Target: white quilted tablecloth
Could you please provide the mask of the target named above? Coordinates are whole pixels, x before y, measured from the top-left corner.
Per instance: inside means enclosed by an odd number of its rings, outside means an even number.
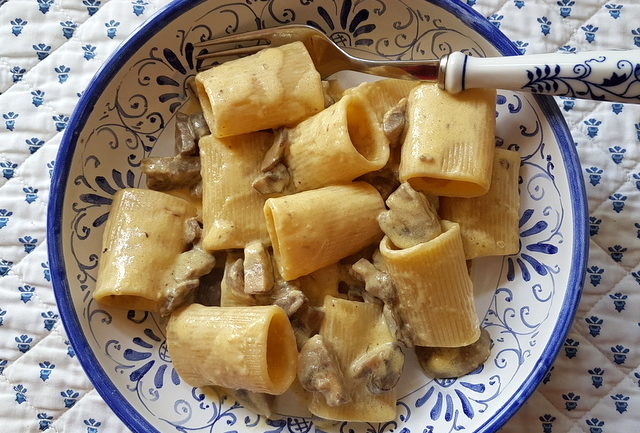
[[[45,240],[45,222],[51,172],[63,130],[77,100],[94,72],[123,39],[167,0],[0,0],[0,223],[0,433],[42,432],[105,433],[129,431],[99,397],[83,372],[60,324],[50,282]],[[588,197],[591,232],[588,271],[577,317],[556,362],[534,395],[504,428],[505,432],[581,433],[628,433],[640,430],[640,106],[557,99],[571,129],[582,162]],[[509,36],[526,53],[640,47],[640,0],[465,0]]]

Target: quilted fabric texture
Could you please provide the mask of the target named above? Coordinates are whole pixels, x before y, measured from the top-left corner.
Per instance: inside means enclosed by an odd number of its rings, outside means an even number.
[[[51,431],[105,433],[129,431],[99,397],[81,368],[60,323],[51,287],[45,241],[45,224],[51,174],[62,133],[79,96],[103,61],[136,27],[167,2],[163,0],[0,0],[0,209],[0,433]],[[579,312],[557,360],[534,395],[504,428],[504,432],[637,432],[640,424],[640,235],[640,105],[602,103],[557,98],[571,131],[582,163],[589,203],[591,252]],[[523,53],[609,49],[631,49],[640,47],[640,2],[633,0],[465,0],[513,40]]]

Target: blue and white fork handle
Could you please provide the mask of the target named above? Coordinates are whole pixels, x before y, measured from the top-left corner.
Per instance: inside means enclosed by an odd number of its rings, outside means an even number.
[[[572,54],[542,54],[483,58],[467,56],[460,52],[453,52],[438,61],[437,81],[440,87],[452,93],[471,88],[495,88],[541,94],[605,101],[632,103],[640,103],[640,50],[628,50],[626,51],[597,51]],[[412,74],[417,77],[420,73],[413,69]]]

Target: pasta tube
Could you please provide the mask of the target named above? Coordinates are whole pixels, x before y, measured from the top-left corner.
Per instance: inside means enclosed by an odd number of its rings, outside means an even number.
[[[402,149],[399,176],[401,182],[409,181],[414,188],[425,193],[443,196],[475,197],[486,193],[491,182],[491,169],[495,144],[495,89],[470,89],[455,95],[450,94],[440,89],[434,84],[424,84],[413,89],[409,96],[407,104],[407,129]]]
[[[389,144],[375,115],[364,99],[354,96],[345,96],[338,102],[312,117],[307,119],[288,131],[288,146],[285,150],[285,161],[290,173],[293,187],[298,192],[328,185],[348,182],[363,174],[380,169],[385,165],[389,157]]]
[[[175,282],[172,272],[180,254],[188,248],[183,229],[186,219],[195,216],[195,208],[183,199],[161,192],[143,189],[128,188],[120,190],[115,194],[109,218],[105,227],[102,244],[102,252],[96,285],[93,296],[96,301],[109,306],[158,312],[163,305],[166,288]]]
[[[378,192],[370,185],[363,182],[358,182],[348,185],[337,185],[275,198],[268,199],[265,204],[264,211],[267,226],[279,272],[285,280],[291,280],[320,269],[356,252],[380,238],[381,231],[375,217],[384,209],[384,204]]]
[[[464,249],[467,259],[483,256],[515,254],[519,248],[519,237],[518,230],[519,208],[518,181],[520,160],[518,152],[502,149],[495,149],[491,185],[487,194],[479,197],[470,198],[442,197],[440,201],[440,216],[444,219],[454,221],[460,224],[461,235]]]
[[[394,340],[382,316],[380,306],[374,304],[350,301],[331,297],[327,297],[324,304],[325,316],[320,332],[324,342],[337,359],[338,365],[343,374],[344,386],[348,393],[350,402],[336,406],[329,406],[321,394],[314,392],[309,403],[309,409],[312,414],[327,419],[349,421],[384,422],[396,419],[396,394],[394,389],[376,394],[370,393],[365,381],[355,378],[352,372],[354,365],[362,355],[386,344],[393,344]]]
[[[378,121],[382,122],[386,112],[397,104],[400,99],[407,97],[412,89],[419,85],[420,81],[416,81],[397,79],[384,79],[382,80],[361,83],[360,85],[345,90],[344,95],[356,95],[366,100],[375,114]]]
[[[281,394],[287,390],[296,376],[297,356],[297,348],[292,328],[286,315],[280,307],[274,306],[242,307],[206,307],[196,303],[175,311],[170,317],[167,327],[167,345],[174,366],[181,378],[191,386],[203,386],[214,385],[231,388],[271,394]]]
[[[338,287],[340,280],[340,271],[337,264],[332,264],[306,275],[300,277],[298,281],[302,292],[308,298],[310,305],[319,307],[323,305],[325,296],[330,296],[339,297]]]
[[[237,248],[243,248],[250,241],[257,240],[267,243],[269,239],[262,212],[265,197],[251,187],[252,181],[260,171],[261,162],[272,141],[272,134],[262,132],[219,139],[210,135],[201,138],[199,144],[200,148],[202,184],[203,247],[209,251]]]
[[[441,219],[443,233],[431,240],[406,249],[397,249],[385,235],[380,245],[380,250],[388,271],[394,282],[397,290],[398,312],[404,323],[409,325],[413,332],[413,343],[418,346],[452,347],[465,346],[474,342],[479,338],[480,330],[474,303],[472,282],[468,274],[460,233],[459,224]]]
[[[324,96],[320,77],[304,45],[300,41],[274,48],[268,48],[253,55],[224,63],[196,75],[197,90],[205,118],[212,134],[217,137],[224,137],[243,134],[260,130],[294,125],[324,108]]]

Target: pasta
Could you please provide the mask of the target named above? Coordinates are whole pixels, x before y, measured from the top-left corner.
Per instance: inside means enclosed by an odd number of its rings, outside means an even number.
[[[235,248],[244,248],[245,244],[253,240],[258,240],[268,243],[269,239],[262,213],[265,197],[251,187],[252,180],[258,174],[261,161],[264,154],[270,146],[272,138],[271,134],[261,132],[219,139],[210,135],[202,138],[199,143],[202,162],[201,174],[203,181],[202,191],[204,236],[203,245],[206,250],[213,251]]]
[[[295,339],[290,323],[281,308],[274,306],[236,307],[207,307],[196,304],[192,304],[173,313],[167,325],[167,343],[175,369],[187,383],[193,386],[215,385],[271,394],[281,394],[288,389],[295,377],[296,372],[297,354]]]
[[[96,286],[93,296],[96,300],[106,305],[123,308],[139,309],[156,312],[160,311],[165,300],[163,290],[173,282],[172,270],[180,255],[187,247],[182,228],[187,218],[195,216],[195,209],[185,200],[160,192],[149,190],[128,188],[118,191],[114,196],[111,213],[106,225],[102,245],[102,253]],[[177,227],[177,230],[165,230],[166,227]]]
[[[495,119],[495,90],[479,89],[471,89],[455,95],[448,94],[433,84],[422,84],[411,91],[407,104],[407,122],[406,137],[402,146],[399,178],[401,182],[409,181],[414,188],[425,193],[444,196],[474,197],[487,193],[491,179],[491,165],[493,160]]]
[[[490,351],[490,334],[480,328],[466,259],[491,254],[507,254],[518,250],[518,153],[494,148],[494,91],[472,90],[453,96],[423,83],[392,79],[364,83],[342,92],[335,83],[322,82],[303,44],[296,42],[224,64],[198,74],[194,85],[203,112],[177,113],[176,156],[143,160],[148,187],[166,192],[129,188],[117,192],[106,226],[94,299],[107,305],[146,310],[169,316],[165,331],[172,364],[184,382],[193,387],[214,386],[266,415],[274,413],[265,394],[280,395],[293,386],[305,395],[309,412],[318,417],[339,421],[388,422],[396,418],[396,390],[407,350],[413,347],[424,371],[433,378],[465,374],[484,362]]]
[[[414,334],[413,343],[418,346],[453,347],[468,345],[477,340],[480,334],[479,324],[474,305],[472,283],[467,271],[459,224],[441,220],[444,231],[434,239],[406,249],[397,249],[386,236],[380,244],[380,250],[389,273],[398,287],[399,313],[404,321],[413,329]]]
[[[519,206],[518,185],[518,174],[520,163],[518,152],[502,149],[496,149],[493,163],[492,182],[489,191],[483,196],[471,198],[463,198],[445,197],[441,198],[439,213],[442,218],[459,223],[466,258],[471,259],[483,256],[515,254],[519,248],[518,225],[518,210]]]
[[[327,297],[325,301],[325,318],[320,333],[337,358],[338,363],[345,374],[345,386],[349,393],[350,402],[342,405],[331,407],[318,393],[314,393],[308,409],[315,415],[326,419],[352,421],[383,422],[393,420],[396,416],[396,397],[393,391],[372,395],[366,388],[366,383],[353,377],[350,373],[350,368],[360,355],[375,348],[394,341],[382,317],[380,307],[376,305]]]
[[[296,192],[350,181],[363,174],[382,168],[389,158],[389,147],[388,142],[375,115],[364,99],[348,94],[335,104],[301,123],[288,131],[288,146],[285,152],[285,160],[291,174],[293,186]]]
[[[264,215],[279,271],[284,279],[291,280],[310,273],[338,261],[368,245],[380,237],[381,232],[376,220],[377,214],[384,209],[384,204],[378,192],[371,186],[362,181],[347,185],[336,185],[267,200],[264,207]]]
[[[324,108],[324,97],[319,73],[315,69],[308,53],[300,41],[278,47],[266,49],[255,55],[224,63],[196,76],[197,91],[207,123],[213,135],[219,137],[238,135],[270,128],[293,125]]]

